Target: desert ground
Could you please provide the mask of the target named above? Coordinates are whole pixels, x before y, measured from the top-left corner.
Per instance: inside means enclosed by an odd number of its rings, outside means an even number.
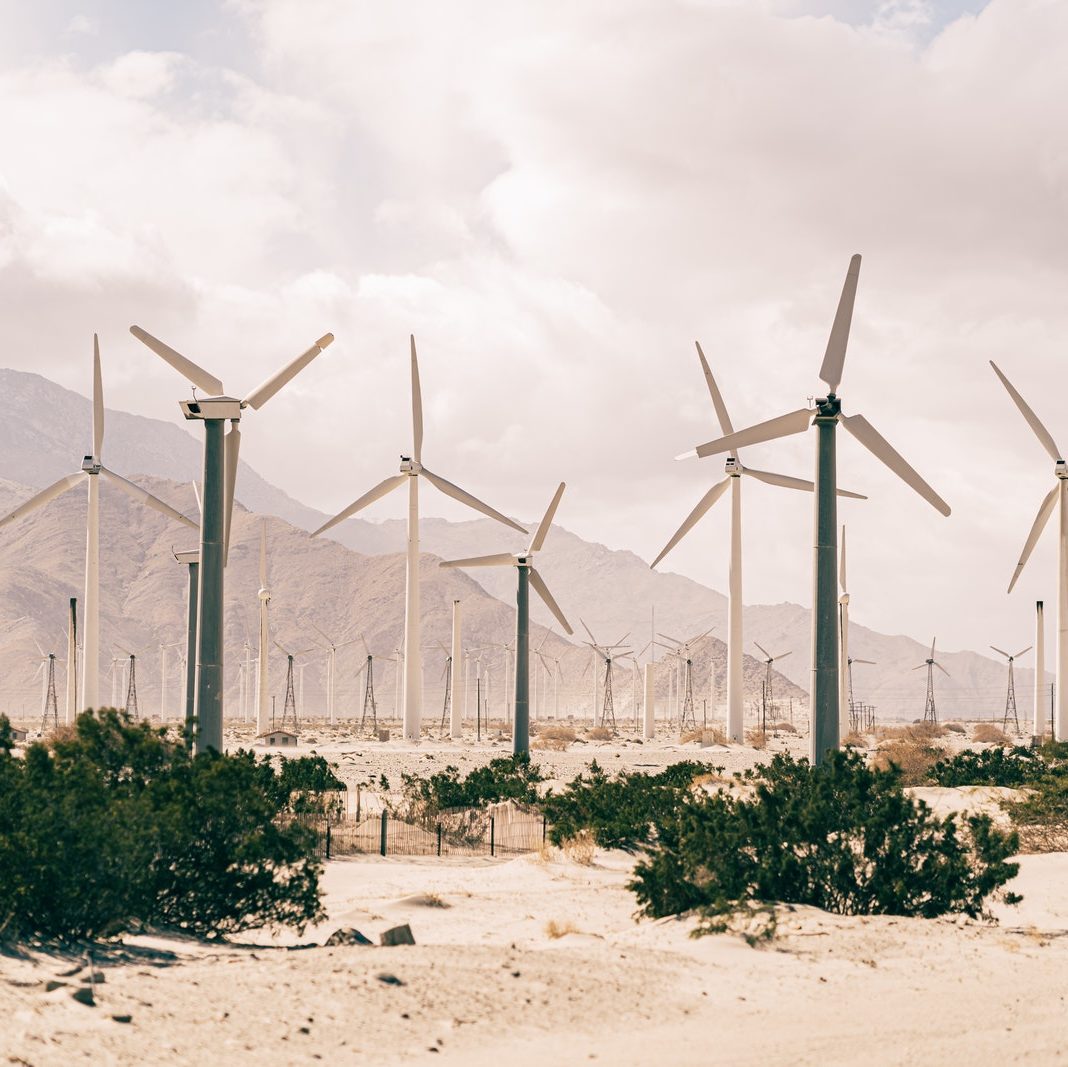
[[[111,1064],[298,1064],[309,1063],[514,1065],[573,1064],[938,1064],[964,1059],[973,1064],[1053,1063],[1063,1056],[1064,975],[1068,974],[1068,854],[1022,856],[1019,877],[1008,888],[1024,896],[1020,905],[994,904],[992,921],[841,917],[805,908],[780,908],[778,937],[755,949],[736,933],[693,938],[694,920],[638,920],[627,883],[634,858],[618,852],[547,849],[510,859],[353,856],[327,862],[323,881],[328,919],[303,933],[255,931],[217,945],[168,937],[131,937],[89,959],[83,951],[0,956],[0,1047],[8,1062],[43,1067],[83,1061]],[[325,754],[353,786],[409,770],[428,773],[452,763],[463,768],[508,751],[506,742],[467,746],[425,738],[419,745],[347,739],[339,727],[305,732],[299,752]],[[534,753],[549,778],[565,782],[595,758],[605,767],[654,770],[680,758],[699,758],[734,771],[783,748],[803,749],[803,738],[786,734],[761,752],[742,746],[683,744],[670,734],[643,744],[617,739]],[[997,790],[926,788],[919,795],[938,810],[997,809]],[[415,946],[379,947],[381,932],[406,922],[414,934]],[[354,927],[376,944],[325,946],[332,932]],[[96,1004],[85,1005],[71,995],[91,985]],[[248,743],[237,728],[229,742]]]

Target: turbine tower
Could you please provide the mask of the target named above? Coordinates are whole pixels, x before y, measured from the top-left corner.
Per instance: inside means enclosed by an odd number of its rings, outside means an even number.
[[[694,454],[705,457],[803,432],[814,424],[817,430],[816,466],[813,622],[813,672],[811,757],[814,764],[820,764],[827,753],[839,746],[839,690],[837,601],[836,427],[840,425],[943,515],[949,516],[950,508],[863,415],[844,416],[837,390],[841,381],[862,257],[854,255],[850,264],[819,375],[828,388],[827,396],[816,399],[814,408],[803,408],[697,447]]]
[[[773,656],[762,646],[758,643],[754,641],[754,645],[759,649],[763,656],[766,669],[765,689],[764,689],[766,705],[770,707],[773,705],[773,692],[772,688],[773,678],[773,663],[790,655],[790,651]]]
[[[257,734],[262,735],[272,727],[268,693],[269,671],[269,606],[271,595],[268,583],[267,556],[267,519],[262,519],[261,526],[259,572],[260,587],[258,591],[259,630],[257,714]]]
[[[128,715],[135,718],[139,718],[139,708],[136,684],[136,655],[133,653],[129,653],[129,670],[126,696],[125,709]]]
[[[727,733],[729,741],[742,742],[744,734],[743,622],[741,524],[741,488],[743,475],[771,485],[809,492],[815,490],[814,482],[744,467],[740,461],[737,449],[730,449],[725,464],[726,477],[715,485],[705,494],[651,565],[654,569],[661,561],[730,488],[731,495],[730,542],[730,561],[728,581],[727,688]],[[727,436],[734,433],[733,425],[719,389],[699,342],[697,350],[701,366],[722,433]],[[861,499],[867,499],[859,494],[839,490],[838,495]]]
[[[293,733],[297,733],[299,728],[298,712],[294,680],[295,668],[295,660],[299,657],[314,651],[314,647],[295,652],[290,652],[276,640],[275,645],[287,657],[287,666],[286,683],[282,719],[277,725],[277,729],[285,729],[290,720]]]
[[[611,645],[603,645],[598,642],[585,622],[580,617],[580,622],[591,640],[585,643],[591,648],[594,665],[599,657],[604,665],[604,694],[602,702],[599,727],[603,728],[609,725],[614,733],[616,726],[614,711],[613,678],[613,665],[616,658],[625,659],[632,658],[631,649],[625,645],[629,632],[618,642]],[[596,665],[594,671],[594,695],[597,691]],[[595,698],[594,714],[596,717],[596,700]],[[569,628],[567,633],[573,632]]]
[[[59,725],[58,712],[58,703],[55,678],[56,655],[51,652],[46,654],[38,643],[38,650],[42,656],[34,677],[42,674],[43,688],[43,701],[41,733],[43,737],[50,724],[53,730],[58,730]]]
[[[542,549],[565,488],[565,484],[561,481],[527,549],[519,553],[505,553],[441,562],[444,567],[513,566],[517,569],[515,695],[513,738],[513,754],[523,754],[529,752],[529,586],[533,588],[567,633],[572,634],[572,629],[542,578],[533,565],[535,555]]]
[[[1010,594],[1056,506],[1058,514],[1057,611],[1055,630],[1057,635],[1055,654],[1055,697],[1054,734],[1056,740],[1068,740],[1068,694],[1064,691],[1068,677],[1068,464],[1048,430],[992,360],[991,366],[1054,464],[1054,484],[1041,504],[1008,587]]]
[[[360,732],[363,732],[369,711],[371,718],[371,730],[377,733],[377,705],[374,691],[373,670],[374,657],[370,651],[365,638],[361,632],[360,639],[364,646],[366,655],[365,664],[357,674],[357,682],[361,674],[365,677],[364,697],[360,725]]]
[[[875,726],[873,721],[870,725],[863,721],[862,715],[864,708],[856,710],[853,688],[852,667],[854,663],[869,665],[876,665],[874,661],[853,657],[849,657],[846,661],[848,680],[848,692],[847,696],[850,719],[849,724],[850,731],[858,731]]]
[[[325,334],[315,344],[241,400],[225,395],[222,381],[136,325],[130,332],[196,387],[210,395],[179,402],[186,419],[204,421],[205,440],[199,573],[197,675],[195,746],[197,752],[211,748],[222,752],[224,675],[224,568],[226,563],[241,436],[238,425],[245,407],[259,408],[268,401],[333,341],[333,334]],[[230,433],[224,436],[225,422],[231,422]]]
[[[912,669],[919,670],[926,668],[927,672],[927,688],[923,721],[938,724],[938,719],[935,698],[933,677],[933,671],[936,667],[949,678],[948,673],[935,658],[935,639],[933,639],[929,657],[923,663]]]
[[[711,633],[711,628],[685,641],[680,640],[659,632],[656,636],[673,643],[669,645],[659,642],[653,644],[665,649],[676,661],[683,673],[678,681],[679,689],[677,696],[680,734],[684,733],[688,723],[691,729],[696,730],[695,705],[693,695],[693,649],[696,643]]]
[[[323,525],[310,536],[317,537],[407,482],[408,492],[404,663],[404,737],[408,740],[418,740],[420,733],[422,710],[422,680],[419,569],[419,480],[421,476],[446,495],[522,533],[527,533],[521,526],[460,488],[422,466],[423,419],[420,383],[414,334],[410,339],[413,428],[413,452],[411,456],[401,456],[400,473],[385,479]]]
[[[170,518],[196,528],[195,523],[150,493],[103,466],[104,410],[101,367],[98,337],[94,334],[92,418],[92,452],[83,459],[80,470],[62,478],[36,495],[0,521],[2,527],[41,507],[85,481],[87,494],[82,700],[82,708],[97,708],[99,704],[99,660],[100,648],[99,583],[99,477],[138,502],[152,508]],[[67,673],[76,678],[75,660],[70,659]],[[68,706],[68,718],[81,709]],[[73,699],[74,687],[68,685],[69,697]]]
[[[336,654],[337,650],[355,642],[358,638],[354,637],[335,642],[318,626],[313,623],[313,627],[326,642],[327,658],[327,707],[328,721],[332,724],[336,722]]]
[[[839,599],[839,633],[840,641],[839,664],[839,734],[842,738],[850,731],[852,714],[851,703],[851,681],[849,667],[852,662],[849,657],[849,605],[850,599],[847,587],[846,570],[846,532],[844,524],[841,528],[840,561],[838,579],[841,592]]]
[[[1029,646],[1023,650],[1014,654],[1010,654],[995,646],[990,645],[991,649],[1007,659],[1008,673],[1006,702],[1003,720],[1003,729],[1007,729],[1011,717],[1016,734],[1021,734],[1020,726],[1018,717],[1014,685],[1014,672],[1013,668],[1015,659],[1030,651],[1033,646]]]

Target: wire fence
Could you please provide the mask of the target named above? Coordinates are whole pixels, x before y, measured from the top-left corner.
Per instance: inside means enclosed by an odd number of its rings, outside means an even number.
[[[511,807],[500,810],[465,809],[443,812],[432,820],[410,821],[386,810],[368,817],[341,816],[335,819],[309,813],[289,816],[287,821],[297,821],[316,833],[315,854],[323,859],[356,854],[377,854],[383,856],[432,856],[505,857],[540,851],[546,842],[548,829],[544,816],[537,812]]]

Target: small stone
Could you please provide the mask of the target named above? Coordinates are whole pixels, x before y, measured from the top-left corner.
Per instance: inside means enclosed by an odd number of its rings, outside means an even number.
[[[124,1024],[128,1024],[132,1023],[132,1015],[128,1014],[112,1014],[111,1019],[117,1023]]]
[[[404,986],[406,983],[396,976],[388,972],[381,972],[376,975],[378,980],[384,984],[396,986]]]
[[[409,924],[404,924],[399,926],[391,928],[383,932],[380,936],[380,946],[414,945],[415,941]]]
[[[93,990],[91,986],[84,986],[75,990],[71,995],[72,999],[86,1006],[95,1006],[95,1000]]]
[[[324,944],[328,947],[347,945],[373,945],[372,941],[355,928],[340,928],[330,935]]]
[[[81,979],[82,982],[88,984],[103,984],[107,981],[105,975],[101,972],[95,972]]]
[[[44,987],[46,993],[52,992],[67,985],[67,983],[56,980],[49,980]]]

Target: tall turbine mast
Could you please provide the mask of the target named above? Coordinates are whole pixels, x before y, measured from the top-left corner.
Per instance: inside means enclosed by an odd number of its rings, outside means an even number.
[[[926,668],[927,674],[927,686],[923,721],[938,725],[938,718],[935,699],[933,671],[936,667],[949,678],[948,671],[935,659],[935,649],[936,639],[933,639],[929,657],[922,663],[912,670],[921,670]]]
[[[1015,660],[1029,651],[1034,646],[1029,646],[1023,650],[1014,654],[1010,654],[995,646],[990,645],[991,649],[1007,659],[1008,672],[1006,702],[1003,718],[1003,729],[1007,729],[1011,717],[1015,733],[1021,734],[1015,695],[1013,666]]]

